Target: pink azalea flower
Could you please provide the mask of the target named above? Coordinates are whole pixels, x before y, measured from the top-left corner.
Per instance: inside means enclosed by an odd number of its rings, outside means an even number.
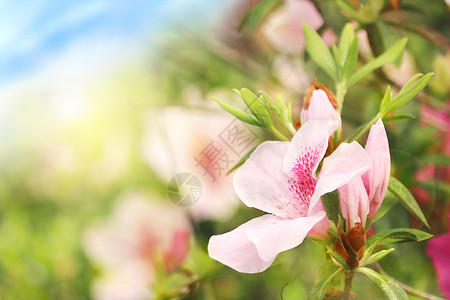
[[[373,219],[382,203],[387,191],[390,173],[390,157],[388,140],[384,126],[380,118],[377,123],[372,126],[366,143],[365,150],[370,158],[371,164],[371,168],[366,172],[360,176],[356,176],[348,183],[338,189],[339,191],[343,216],[347,220],[347,231],[354,227],[356,223],[361,223],[364,229],[366,223],[367,217]]]
[[[438,277],[440,288],[443,293],[447,299],[450,299],[450,257],[448,254],[448,250],[450,246],[450,232],[445,234],[434,237],[429,241],[426,251],[428,255],[432,261]]]
[[[210,257],[240,272],[249,273],[262,272],[270,266],[280,252],[293,248],[301,243],[312,228],[325,217],[325,212],[316,208],[321,196],[338,188],[369,169],[370,163],[368,155],[358,143],[342,144],[328,157],[324,159],[320,174],[317,178],[316,171],[326,151],[329,138],[339,126],[339,122],[329,119],[318,119],[309,121],[303,125],[290,142],[266,142],[258,146],[250,157],[234,176],[234,188],[239,197],[248,206],[270,213],[249,221],[230,232],[211,237],[208,247]]]
[[[339,113],[333,105],[330,99],[327,94],[323,89],[318,87],[323,85],[321,85],[314,81],[314,85],[308,90],[305,96],[304,106],[301,112],[301,121],[302,125],[311,119],[316,119],[327,118],[334,119],[341,123],[341,118]],[[334,98],[334,94],[332,97]],[[335,99],[332,100],[336,101]]]
[[[87,229],[83,241],[83,247],[87,255],[101,270],[101,275],[94,280],[92,287],[92,298],[99,300],[131,300],[152,299],[153,292],[150,285],[157,284],[156,273],[160,270],[165,270],[168,274],[180,267],[187,257],[189,248],[189,237],[192,232],[188,218],[181,209],[176,209],[166,201],[156,201],[139,192],[133,192],[125,195],[118,200],[110,216]]]

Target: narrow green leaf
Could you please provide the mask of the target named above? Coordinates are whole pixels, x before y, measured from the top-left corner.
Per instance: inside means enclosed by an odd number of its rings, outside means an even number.
[[[355,271],[366,275],[370,279],[387,295],[389,299],[395,300],[408,299],[406,292],[396,283],[390,278],[386,276],[376,272],[371,269],[363,267],[357,267]]]
[[[428,233],[416,229],[406,228],[397,228],[378,233],[372,236],[366,240],[366,249],[374,245],[383,245],[399,243],[410,242],[416,242],[425,240],[433,236]]]
[[[407,38],[403,38],[397,42],[394,46],[390,48],[382,54],[366,64],[357,71],[354,74],[351,78],[347,86],[351,86],[361,79],[376,69],[382,66],[387,63],[395,61],[402,53],[405,47],[407,42]]]
[[[321,195],[321,200],[326,213],[329,220],[335,224],[338,224],[340,209],[340,203],[339,194],[337,190],[334,191],[326,194],[322,196]]]
[[[336,82],[338,81],[337,71],[336,67],[335,62],[329,50],[319,35],[309,24],[303,23],[303,29],[305,34],[306,44],[306,49],[309,54],[315,63],[321,68]]]
[[[430,227],[422,211],[414,198],[407,188],[398,180],[394,177],[390,176],[388,189],[397,199],[409,212],[426,226],[430,229]]]
[[[332,249],[330,249],[326,251],[333,259],[344,267],[344,268],[349,269],[349,268],[345,259],[339,254],[333,250]]]
[[[272,111],[277,117],[282,118],[283,118],[283,107],[282,103],[274,101],[268,94],[263,91],[259,91],[260,94],[268,105]]]
[[[272,115],[270,111],[267,107],[262,97],[257,97],[253,92],[243,87],[240,91],[240,95],[243,100],[247,106],[253,114],[266,129],[273,125]]]
[[[383,121],[384,123],[393,122],[409,119],[415,119],[416,117],[415,115],[407,114],[403,114],[399,115],[396,115],[391,117],[383,118]]]
[[[424,163],[428,163],[440,166],[449,166],[450,164],[450,157],[448,156],[443,155],[439,154],[429,154],[431,155],[427,155],[424,159]]]
[[[210,97],[215,101],[225,110],[242,121],[252,125],[258,126],[262,126],[260,122],[252,115],[245,112],[222,101],[215,97]]]
[[[394,97],[386,109],[386,114],[393,111],[397,110],[405,105],[415,97],[424,89],[428,82],[435,73],[428,73],[414,83],[413,82],[416,78],[420,76],[415,75],[401,90],[396,97]]]
[[[322,300],[327,290],[329,285],[334,277],[340,273],[343,269],[339,267],[336,271],[329,276],[322,279],[316,284],[310,293],[308,299],[313,300]]]
[[[393,248],[389,248],[391,249],[383,250],[382,250],[370,256],[365,264],[369,265],[382,259],[390,253],[396,250]]]
[[[354,38],[350,46],[349,45],[347,56],[344,64],[342,69],[341,78],[342,81],[347,82],[351,77],[355,68],[357,62],[358,56],[358,45],[359,41],[357,37],[354,37]]]
[[[397,202],[397,198],[388,190],[384,199],[375,217],[374,221],[378,220],[382,217],[389,211],[394,207]]]
[[[380,112],[384,115],[388,114],[386,113],[385,112],[389,104],[392,100],[391,87],[388,85],[387,89],[385,93],[381,102],[380,108]]]
[[[238,168],[243,164],[245,163],[245,162],[250,156],[253,153],[257,146],[256,146],[241,158],[226,174],[228,175],[232,172]]]
[[[336,60],[337,64],[342,67],[347,59],[350,48],[354,40],[355,36],[355,34],[352,25],[348,22],[344,27],[342,31],[340,36],[339,41]]]

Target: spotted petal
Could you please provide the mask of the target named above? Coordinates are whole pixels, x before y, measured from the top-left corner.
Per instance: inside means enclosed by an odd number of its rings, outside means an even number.
[[[258,146],[249,158],[236,172],[233,181],[235,191],[244,204],[250,207],[254,207],[266,212],[274,214],[283,217],[293,217],[296,213],[293,207],[286,204],[287,200],[293,198],[289,189],[289,178],[283,171],[283,159],[289,146],[289,142],[265,142]]]
[[[349,143],[351,144],[344,143],[339,146],[330,156],[324,159],[323,165],[319,176],[317,182],[315,190],[310,202],[310,212],[312,208],[320,198],[320,196],[335,190],[347,183],[355,177],[360,175],[365,172],[370,168],[371,164],[370,160],[364,149],[356,142]]]
[[[315,172],[327,149],[329,137],[334,133],[339,126],[339,122],[329,119],[313,119],[305,123],[298,131],[293,138],[290,144],[284,160],[283,171],[296,181],[301,181],[306,177],[315,177]]]

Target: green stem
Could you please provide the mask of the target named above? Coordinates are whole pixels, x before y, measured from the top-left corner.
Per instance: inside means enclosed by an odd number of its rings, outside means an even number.
[[[338,103],[338,110],[341,114],[343,105],[345,94],[346,96],[347,90],[345,82],[340,82],[340,83],[336,85],[336,99]]]
[[[345,285],[343,297],[343,300],[349,300],[350,298],[352,285],[352,281],[354,274],[354,272],[352,271],[348,271],[350,272],[345,273]]]
[[[381,114],[377,114],[374,118],[367,123],[360,129],[351,137],[350,142],[356,141],[357,140],[365,133],[370,129],[370,127],[378,121],[378,119],[382,118],[383,117],[379,115]],[[348,139],[347,139],[343,142],[348,142]]]
[[[274,133],[274,135],[282,141],[289,141],[289,139],[285,136],[272,125],[268,128]]]

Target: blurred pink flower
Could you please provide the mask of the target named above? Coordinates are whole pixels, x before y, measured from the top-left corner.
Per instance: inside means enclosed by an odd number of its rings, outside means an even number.
[[[339,122],[329,119],[317,119],[308,121],[303,125],[290,142],[266,142],[260,145],[234,176],[234,188],[241,200],[249,207],[254,207],[269,213],[254,219],[225,234],[211,237],[208,247],[209,255],[220,262],[240,272],[249,273],[262,272],[270,266],[280,252],[293,248],[300,244],[315,224],[325,217],[325,211],[316,208],[321,196],[338,188],[369,169],[370,163],[369,158],[362,147],[358,143],[342,144],[328,157],[324,159],[320,174],[316,178],[316,170],[326,151],[329,138],[339,126]]]
[[[305,39],[302,27],[302,22],[306,22],[315,29],[317,29],[322,26],[324,22],[322,17],[312,2],[304,0],[286,0],[284,6],[272,14],[262,28],[263,33],[269,42],[279,51],[287,53],[298,53],[303,51],[305,47]],[[325,44],[330,45],[338,39],[330,29],[324,35]]]
[[[186,217],[180,209],[152,201],[142,194],[135,193],[126,195],[116,203],[111,216],[86,231],[83,243],[84,249],[92,261],[101,267],[102,276],[94,281],[93,290],[93,298],[103,300],[132,300],[149,299],[152,293],[150,288],[155,282],[155,273],[158,268],[163,268],[169,273],[178,268],[185,259],[188,251],[188,238],[191,231],[190,225]]]
[[[142,150],[144,158],[162,179],[168,182],[177,174],[187,172],[193,174],[200,180],[202,187],[202,192],[199,200],[188,209],[195,219],[200,220],[220,219],[225,220],[232,215],[240,203],[233,192],[232,187],[232,177],[225,174],[228,170],[239,161],[240,157],[233,152],[220,137],[222,132],[222,137],[231,136],[228,130],[237,129],[242,135],[233,139],[252,140],[254,136],[249,135],[249,131],[242,131],[246,128],[233,128],[239,121],[223,112],[211,111],[181,107],[169,107],[150,112],[147,119],[146,130],[143,141]],[[206,161],[205,156],[209,153],[212,157],[215,151],[216,163],[201,163]],[[253,146],[249,145],[245,151],[250,151]]]
[[[431,153],[437,153],[450,156],[450,99],[445,104],[444,109],[435,109],[426,104],[422,104],[421,116],[421,120],[424,125],[435,127],[437,131],[436,138],[440,143],[436,144],[436,147],[429,148]],[[435,181],[450,182],[450,167],[442,165],[427,164],[416,172],[414,176],[414,179],[419,182],[424,181]],[[433,233],[438,233],[446,232],[450,226],[450,218],[448,218],[449,206],[445,201],[436,201],[434,205],[433,210],[429,219]],[[414,185],[411,190],[421,206],[426,205],[434,195],[424,188],[418,185]],[[413,220],[413,224],[415,224],[417,220]]]
[[[356,223],[361,223],[363,228],[365,228],[367,217],[374,218],[385,197],[389,181],[390,171],[390,156],[388,140],[384,126],[380,118],[376,124],[372,125],[365,148],[366,152],[370,158],[371,162],[371,166],[369,170],[360,176],[356,176],[348,183],[338,189],[340,197],[343,216],[347,222],[347,231],[354,227]]]
[[[433,237],[429,242],[427,246],[426,251],[428,255],[431,259],[437,274],[438,279],[441,291],[447,299],[450,299],[450,258],[449,254],[450,244],[450,232],[445,234]]]

